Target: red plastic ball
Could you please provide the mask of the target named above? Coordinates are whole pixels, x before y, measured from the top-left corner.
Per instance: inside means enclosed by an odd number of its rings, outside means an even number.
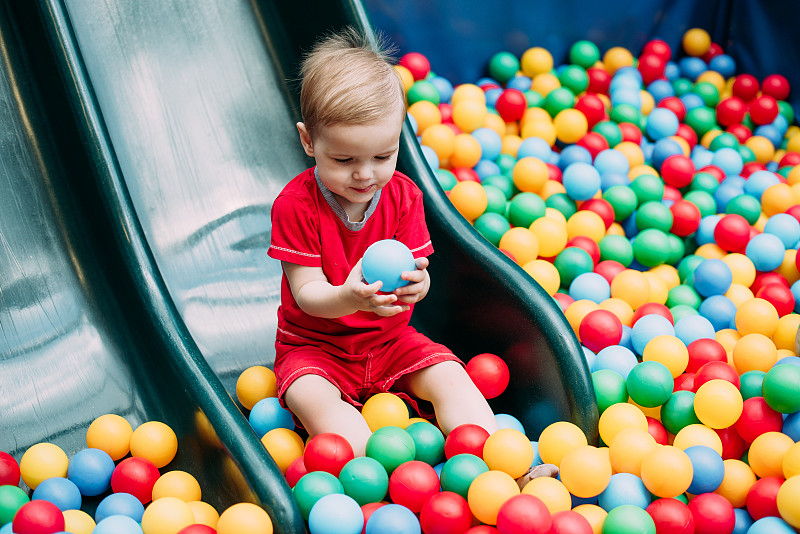
[[[762,125],[769,124],[775,120],[779,112],[779,108],[776,99],[769,95],[761,95],[754,100],[750,106],[750,116],[753,122],[758,125]]]
[[[795,304],[794,296],[791,290],[782,284],[776,283],[761,286],[755,296],[771,303],[781,317],[793,312]]]
[[[690,148],[694,148],[698,144],[698,139],[697,134],[693,128],[688,125],[684,123],[680,123],[677,131],[675,135],[679,137],[684,139],[689,144]]]
[[[452,119],[453,109],[452,104],[446,103],[440,103],[438,106],[441,114],[443,123],[453,123],[453,117]]]
[[[464,167],[454,167],[451,171],[459,182],[466,181],[471,181],[480,182],[480,178],[476,171],[470,168]]]
[[[653,501],[646,509],[647,513],[652,517],[658,534],[694,534],[695,530],[695,523],[694,518],[688,506],[679,500],[671,498],[663,498]]]
[[[655,54],[650,54],[646,53],[640,56],[637,68],[641,74],[643,83],[647,85],[656,80],[664,76],[666,61],[661,57]]]
[[[731,89],[734,96],[741,98],[745,102],[749,102],[754,98],[755,98],[759,91],[759,84],[757,79],[753,76],[749,74],[741,74],[736,76]]]
[[[766,170],[766,166],[764,164],[754,161],[753,162],[749,162],[743,165],[742,171],[740,172],[740,176],[746,178],[750,176],[754,172],[762,170]]]
[[[455,135],[459,135],[464,132],[455,124],[451,121],[443,121],[443,124],[449,128]]]
[[[288,485],[293,488],[303,475],[308,474],[308,470],[305,466],[302,455],[291,462],[287,468],[285,475],[286,480]]]
[[[685,372],[674,378],[673,392],[680,391],[688,391],[695,392],[694,381],[695,377],[695,373],[687,373]]]
[[[138,457],[130,457],[123,460],[117,465],[112,473],[111,480],[111,487],[114,493],[129,493],[133,495],[145,505],[152,500],[152,489],[160,475],[157,467],[150,461],[144,458]]]
[[[695,232],[699,227],[702,216],[698,208],[694,203],[685,200],[681,200],[673,203],[670,209],[673,216],[673,224],[670,230],[673,234],[682,237],[688,236]]]
[[[15,486],[19,484],[20,478],[20,470],[19,465],[15,459],[6,452],[0,451],[0,486],[5,485],[10,485]]]
[[[702,55],[702,59],[707,63],[715,57],[724,53],[722,46],[717,43],[712,42],[709,47],[705,54]]]
[[[580,111],[586,116],[589,129],[590,129],[604,118],[606,113],[605,107],[602,100],[594,94],[585,94],[577,99],[575,103],[574,108]]]
[[[668,109],[673,112],[681,123],[685,117],[686,113],[686,109],[684,103],[677,97],[673,96],[669,96],[662,99],[657,105],[657,107]]]
[[[593,534],[592,526],[586,518],[577,512],[570,510],[562,510],[552,515],[552,524],[550,534]]]
[[[605,260],[598,263],[594,268],[594,272],[604,277],[610,284],[619,273],[625,270],[625,266],[614,260]]]
[[[193,524],[179,530],[176,534],[216,534],[216,529],[204,524]]]
[[[415,52],[409,52],[401,57],[398,64],[408,69],[411,73],[415,81],[422,80],[426,78],[429,73],[431,68],[430,63],[426,56]]]
[[[740,380],[739,376],[734,368],[726,362],[713,361],[705,364],[697,370],[695,377],[695,391],[703,385],[711,380],[719,379],[728,381],[735,385],[737,389],[740,387]]]
[[[743,404],[743,410],[741,415],[734,425],[737,432],[746,442],[751,443],[759,436],[767,432],[781,432],[783,424],[783,415],[770,407],[767,404],[763,397],[752,397],[745,400]]]
[[[752,136],[752,131],[748,127],[743,124],[736,124],[730,126],[726,128],[726,132],[730,133],[735,136],[740,143],[744,143],[746,140]]]
[[[715,493],[706,493],[697,496],[689,502],[688,507],[694,519],[695,527],[694,534],[717,534],[726,532],[731,534],[735,526],[736,520],[733,505],[724,497]]]
[[[593,159],[601,152],[609,148],[608,142],[603,136],[596,132],[588,132],[580,138],[576,144],[585,148],[589,151]]]
[[[459,454],[465,453],[472,454],[481,458],[483,457],[483,449],[485,441],[489,438],[489,434],[483,427],[473,424],[462,424],[453,429],[447,436],[445,440],[444,451],[447,459]]]
[[[698,172],[705,172],[711,174],[716,177],[718,182],[722,182],[726,176],[722,168],[715,165],[708,165],[698,170]]]
[[[604,68],[592,67],[587,70],[589,82],[586,92],[589,94],[608,94],[612,77]]]
[[[420,512],[423,506],[429,499],[440,491],[440,483],[437,473],[430,464],[417,460],[412,460],[399,465],[392,473],[389,479],[388,491],[393,503],[407,507],[416,514]]]
[[[562,183],[562,171],[558,166],[551,163],[547,163],[548,179],[557,182]]]
[[[615,217],[614,207],[607,200],[600,198],[597,199],[590,199],[582,203],[578,211],[587,210],[592,211],[600,216],[604,223],[606,230],[614,223]]]
[[[502,87],[498,84],[497,83],[488,81],[483,81],[485,82],[479,82],[478,84],[481,89],[485,92],[495,89],[502,89]]]
[[[374,512],[381,507],[387,504],[386,502],[373,502],[371,503],[367,503],[361,506],[361,508],[364,518],[364,526],[362,529],[362,534],[365,534],[366,524],[369,519]]]
[[[661,58],[665,62],[669,61],[672,56],[672,51],[670,46],[665,41],[658,39],[652,39],[645,43],[642,49],[642,54],[653,54]]]
[[[786,166],[794,166],[800,164],[800,153],[796,152],[786,152],[779,162],[779,168]]]
[[[593,266],[598,264],[600,257],[600,250],[598,244],[591,238],[579,235],[568,240],[565,248],[572,247],[580,248],[587,252],[593,261]]]
[[[636,125],[632,123],[628,122],[621,122],[617,125],[620,130],[622,137],[623,142],[627,141],[632,142],[636,144],[640,144],[643,136],[641,129]]]
[[[613,313],[607,310],[601,309],[590,311],[582,320],[579,326],[579,336],[582,344],[595,353],[609,346],[618,344],[621,339],[623,331],[622,324],[619,318]]]
[[[791,286],[784,276],[779,273],[772,271],[768,272],[758,272],[752,284],[751,284],[750,288],[754,295],[758,293],[763,287],[774,284],[784,285],[787,289]]]
[[[448,491],[443,491],[430,497],[422,507],[420,513],[421,530],[427,534],[461,534],[472,526],[472,514],[467,501],[459,494]]]
[[[669,184],[664,184],[664,192],[661,200],[675,202],[684,199],[679,189]]]
[[[354,458],[354,452],[352,447],[348,441],[341,435],[333,433],[321,433],[310,438],[305,447],[303,454],[303,461],[307,470],[311,472],[316,471],[324,471],[338,477],[339,473],[346,463]]]
[[[777,496],[778,492],[785,479],[777,477],[765,477],[756,481],[750,488],[746,496],[746,507],[748,512],[754,520],[770,516],[780,517],[777,505]]]
[[[552,520],[550,512],[544,502],[538,497],[527,494],[520,494],[512,497],[500,506],[497,516],[497,530],[502,534],[547,534],[551,533]]]
[[[661,445],[668,445],[668,434],[664,426],[659,420],[654,418],[650,416],[646,416],[648,426],[647,430],[649,434],[653,437],[656,442]]]
[[[562,310],[562,312],[566,310],[575,300],[567,294],[558,292],[553,295],[554,299],[558,302]]]
[[[487,525],[478,525],[471,528],[464,532],[464,534],[494,534],[498,532],[497,528]]]
[[[631,326],[632,326],[642,317],[646,315],[655,314],[660,315],[667,319],[674,324],[674,319],[670,310],[666,305],[654,302],[648,302],[637,308],[632,317]]]
[[[520,120],[524,114],[527,108],[527,100],[523,92],[516,89],[505,89],[498,98],[495,104],[495,108],[501,117],[506,122],[512,122]]]
[[[790,93],[790,85],[787,79],[783,76],[779,74],[770,74],[762,82],[762,93],[773,97],[777,100],[786,100]]]
[[[25,504],[17,510],[12,522],[12,529],[15,534],[51,534],[64,531],[65,525],[65,521],[62,511],[54,504],[45,500],[34,500]]]
[[[661,169],[661,175],[664,182],[677,188],[685,187],[690,184],[695,172],[695,166],[691,159],[681,154],[675,154],[666,158],[662,164]]]
[[[744,119],[747,110],[744,101],[740,98],[735,96],[731,96],[720,101],[717,106],[716,113],[717,122],[721,125],[725,127],[741,123]]]
[[[721,456],[723,460],[730,459],[740,459],[741,457],[747,449],[748,443],[739,435],[734,426],[721,429],[714,429],[720,438],[722,445],[722,452]]]
[[[714,239],[721,248],[729,252],[743,252],[750,238],[750,226],[747,221],[743,216],[736,214],[729,214],[722,218],[717,224],[714,230]]]
[[[727,363],[727,354],[724,346],[714,339],[706,338],[702,338],[691,342],[687,347],[689,358],[689,362],[685,371],[695,373],[705,364],[711,362],[720,362]]]
[[[488,353],[483,353],[475,356],[469,360],[466,365],[466,371],[479,390],[486,399],[491,399],[496,397],[503,393],[509,384],[510,374],[508,367],[505,361],[496,355]]]

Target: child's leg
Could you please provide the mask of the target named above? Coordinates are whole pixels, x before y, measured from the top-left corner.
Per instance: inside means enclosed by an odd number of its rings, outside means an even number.
[[[329,432],[341,435],[350,443],[354,450],[355,456],[364,456],[366,443],[371,434],[369,427],[358,409],[342,399],[340,391],[329,381],[321,376],[308,374],[302,376],[293,382],[286,390],[284,397],[286,405],[298,418],[311,436]]]
[[[445,361],[413,372],[401,378],[403,388],[416,397],[431,402],[433,405],[437,421],[443,432],[447,434],[457,426],[468,423],[479,425],[484,428],[491,434],[497,430],[496,419],[489,405],[462,366],[455,361]]]

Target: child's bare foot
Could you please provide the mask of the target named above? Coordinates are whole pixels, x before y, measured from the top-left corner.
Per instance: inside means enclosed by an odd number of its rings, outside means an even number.
[[[518,485],[521,491],[526,484],[535,478],[546,477],[554,478],[558,476],[559,470],[557,466],[553,464],[545,464],[538,465],[529,469],[527,473],[516,479]]]

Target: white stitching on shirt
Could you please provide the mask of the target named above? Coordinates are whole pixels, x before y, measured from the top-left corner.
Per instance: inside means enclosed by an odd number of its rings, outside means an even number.
[[[314,258],[321,258],[321,255],[317,254],[311,254],[302,252],[273,245],[269,247],[279,251],[291,253],[303,256]]]
[[[431,245],[432,244],[430,240],[428,242],[419,247],[412,249],[411,250],[412,253],[419,251]]]

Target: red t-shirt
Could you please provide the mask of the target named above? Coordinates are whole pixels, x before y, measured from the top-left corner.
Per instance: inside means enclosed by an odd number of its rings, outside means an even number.
[[[321,267],[328,281],[335,286],[343,284],[353,267],[363,255],[368,246],[379,240],[393,238],[403,242],[412,252],[415,258],[431,255],[433,249],[424,216],[422,193],[409,177],[397,172],[383,189],[374,211],[361,229],[356,231],[348,229],[327,202],[315,179],[313,167],[291,180],[274,201],[271,213],[272,226],[269,256],[278,260],[311,267]],[[313,343],[324,346],[339,356],[360,356],[368,350],[394,338],[409,322],[413,308],[392,317],[382,317],[370,312],[360,312],[334,319],[314,317],[301,310],[294,299],[285,273],[281,283],[281,304],[278,310],[278,325],[277,338],[284,343],[297,344]]]

